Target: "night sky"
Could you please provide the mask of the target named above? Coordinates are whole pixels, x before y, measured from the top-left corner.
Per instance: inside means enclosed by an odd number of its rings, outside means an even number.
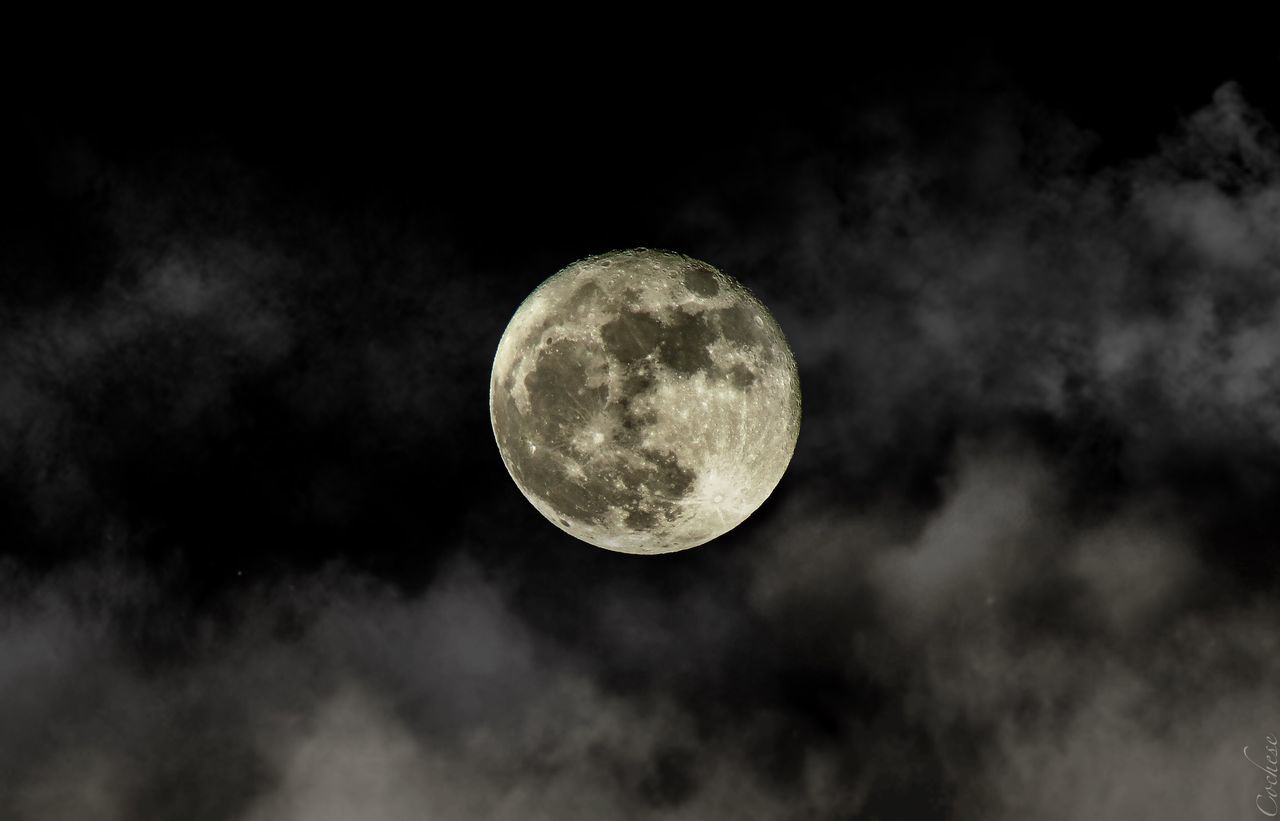
[[[88,72],[63,93],[12,94],[0,119],[0,819],[314,821],[654,819],[1248,819],[1272,808],[1259,762],[1280,725],[1280,64],[1271,52],[1158,41],[901,44],[864,32],[855,42],[700,42],[658,32],[561,51],[493,42],[463,59],[440,48],[314,54],[257,71],[149,72],[145,83]],[[523,297],[562,266],[593,253],[643,246],[681,251],[730,273],[761,298],[786,332],[799,367],[805,412],[793,462],[769,500],[738,529],[691,551],[644,558],[596,549],[554,528],[521,495],[500,460],[487,411],[490,368],[500,334]]]

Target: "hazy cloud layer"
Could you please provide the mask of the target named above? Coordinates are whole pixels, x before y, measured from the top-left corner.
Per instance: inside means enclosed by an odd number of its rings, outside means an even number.
[[[448,464],[452,432],[483,411],[488,358],[509,311],[491,296],[497,276],[402,234],[295,243],[207,214],[192,231],[173,223],[174,206],[109,181],[122,258],[93,295],[51,306],[0,309],[0,472],[28,521],[16,532],[46,540],[97,539],[104,557],[44,572],[14,561],[0,575],[0,815],[17,819],[371,819],[827,818],[1088,819],[1248,817],[1263,780],[1239,753],[1280,728],[1280,612],[1275,571],[1248,557],[1280,534],[1264,507],[1280,488],[1280,148],[1274,131],[1229,84],[1147,158],[1099,170],[1088,163],[1089,135],[1016,101],[998,101],[943,146],[924,138],[904,115],[882,114],[849,126],[878,147],[857,161],[830,145],[795,166],[754,217],[713,199],[691,204],[674,229],[695,250],[758,289],[793,341],[805,390],[805,425],[790,476],[747,533],[699,550],[700,574],[633,570],[564,576],[547,592],[495,553],[534,538],[498,525],[442,534],[441,565],[421,591],[342,566],[274,575],[190,614],[176,611],[161,571],[129,557],[166,525],[158,509],[122,510],[119,466],[161,449],[206,459],[264,424],[256,396],[293,431],[336,428],[355,456],[317,468],[286,496],[300,521],[343,522],[368,502],[356,464],[423,447]]]

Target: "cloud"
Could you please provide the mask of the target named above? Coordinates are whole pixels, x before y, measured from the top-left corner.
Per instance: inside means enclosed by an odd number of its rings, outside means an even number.
[[[952,807],[994,818],[1120,818],[1157,812],[1164,817],[1193,819],[1228,807],[1246,813],[1259,785],[1239,755],[1243,743],[1259,744],[1280,713],[1280,703],[1266,683],[1278,675],[1275,628],[1280,612],[1269,598],[1220,601],[1226,580],[1199,560],[1180,516],[1155,500],[1135,501],[1102,519],[1074,519],[1036,455],[1003,442],[986,451],[966,447],[941,508],[916,520],[915,530],[907,535],[877,522],[883,511],[787,515],[760,536],[759,570],[752,580],[757,611],[795,650],[791,663],[816,663],[842,679],[845,692],[871,692],[895,705],[908,726],[928,734],[927,758],[942,786],[954,790]],[[860,705],[851,699],[844,708],[856,715]]]
[[[740,728],[707,727],[670,693],[628,694],[601,682],[591,660],[535,633],[504,604],[501,586],[462,564],[412,600],[344,573],[305,579],[236,602],[238,613],[229,631],[206,622],[185,642],[181,660],[142,670],[126,625],[131,619],[127,576],[99,569],[43,581],[11,602],[0,632],[4,663],[0,670],[0,722],[6,729],[4,814],[17,818],[73,817],[88,819],[160,817],[275,819],[436,817],[443,818],[701,817],[723,813],[746,818],[778,818],[797,806],[830,803],[824,756],[803,756],[798,785],[771,784],[746,753],[782,730],[782,716],[761,717]]]
[[[1278,534],[1257,512],[1277,487],[1278,157],[1274,130],[1228,85],[1146,158],[1098,169],[1088,159],[1097,139],[1009,96],[991,102],[937,141],[908,112],[885,111],[851,125],[865,151],[835,143],[741,182],[759,214],[707,198],[674,220],[673,233],[760,291],[793,341],[806,393],[800,450],[778,493],[740,534],[664,563],[620,570],[611,557],[565,558],[536,537],[486,522],[482,534],[438,533],[427,581],[395,585],[315,558],[195,610],[173,594],[160,569],[127,558],[200,538],[237,514],[225,496],[185,492],[183,466],[220,465],[286,512],[268,536],[279,551],[312,551],[311,535],[360,518],[359,551],[384,549],[377,521],[405,507],[402,474],[365,468],[426,451],[448,469],[475,459],[471,425],[504,309],[491,295],[498,273],[475,269],[464,254],[388,228],[333,226],[307,214],[265,220],[251,185],[231,198],[231,214],[178,205],[132,184],[111,182],[121,262],[97,291],[59,304],[7,311],[0,337],[0,469],[30,520],[13,531],[46,546],[92,535],[105,558],[43,573],[15,562],[0,575],[0,816],[48,819],[605,818],[981,817],[986,818],[1196,818],[1249,809],[1257,780],[1237,749],[1275,731],[1278,634],[1273,575],[1249,578],[1247,556]],[[321,430],[355,455],[330,462],[305,446],[284,454],[294,473],[243,453],[272,448],[263,417],[301,441]],[[176,499],[201,515],[184,531],[163,509]],[[145,494],[118,489],[146,473]],[[488,520],[502,500],[476,498]]]
[[[802,366],[807,403],[800,462],[862,482],[892,474],[895,462],[917,463],[958,425],[996,424],[1036,416],[1069,431],[1108,425],[1124,438],[1133,466],[1154,470],[1190,443],[1231,448],[1277,446],[1273,345],[1277,312],[1276,141],[1273,129],[1229,84],[1202,110],[1181,123],[1155,156],[1090,169],[1087,152],[1097,143],[1042,111],[1007,97],[985,102],[970,128],[961,119],[948,146],[914,140],[909,113],[886,116],[876,128],[890,137],[855,150],[822,152],[768,180],[767,215],[781,230],[693,217],[716,207],[702,202],[687,225],[714,260],[762,291],[788,333]]]

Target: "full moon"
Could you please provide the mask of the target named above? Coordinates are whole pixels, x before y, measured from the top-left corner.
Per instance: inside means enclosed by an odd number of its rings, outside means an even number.
[[[598,547],[633,554],[669,553],[700,545],[738,526],[767,499],[782,477],[794,452],[801,420],[801,398],[796,362],[779,326],[762,303],[732,277],[704,262],[669,251],[635,249],[607,253],[577,261],[547,279],[520,304],[498,344],[490,380],[490,416],[500,454],[517,487],[539,512],[567,533]]]

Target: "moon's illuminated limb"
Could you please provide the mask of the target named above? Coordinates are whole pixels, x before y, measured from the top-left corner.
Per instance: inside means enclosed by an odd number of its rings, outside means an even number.
[[[519,489],[540,512],[563,530],[594,545],[627,553],[665,553],[699,545],[737,526],[762,504],[780,480],[793,454],[800,423],[800,388],[794,359],[779,326],[761,303],[732,278],[709,265],[683,255],[646,249],[601,254],[572,264],[545,281],[520,305],[499,342],[491,375],[490,400],[491,421],[502,458]]]

